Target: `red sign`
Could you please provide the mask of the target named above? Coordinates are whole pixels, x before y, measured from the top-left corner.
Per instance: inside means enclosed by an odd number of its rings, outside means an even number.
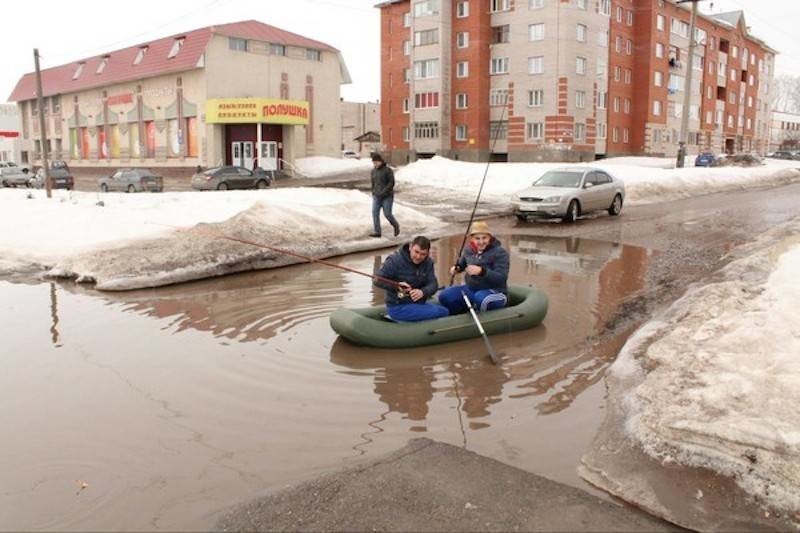
[[[15,138],[19,136],[19,132],[13,131],[4,131],[0,130],[0,137]]]
[[[107,98],[107,105],[113,105],[128,104],[133,102],[133,93],[123,93],[125,94],[112,95]]]

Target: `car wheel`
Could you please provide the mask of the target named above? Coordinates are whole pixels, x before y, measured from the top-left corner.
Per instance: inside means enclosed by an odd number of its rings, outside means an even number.
[[[572,200],[568,207],[567,212],[563,218],[563,221],[569,223],[575,222],[580,215],[580,209],[579,204],[577,200]]]
[[[524,222],[527,222],[527,216],[523,214],[517,214],[516,216],[517,220]]]
[[[228,187],[227,183],[223,182],[222,182],[217,186],[217,190],[224,191],[228,190]]]
[[[612,216],[616,216],[620,215],[623,205],[623,201],[621,195],[617,194],[614,198],[611,205],[608,209],[608,213]]]
[[[101,184],[100,188],[101,190],[101,192],[106,193],[108,192],[108,186],[105,184]]]
[[[256,184],[256,188],[259,189],[266,189],[269,185],[269,183],[265,180],[261,179],[263,180],[259,180]]]

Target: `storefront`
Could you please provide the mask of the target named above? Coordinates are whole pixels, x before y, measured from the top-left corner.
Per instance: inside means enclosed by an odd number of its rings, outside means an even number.
[[[308,102],[265,98],[226,98],[207,100],[206,105],[206,122],[224,128],[223,143],[224,164],[240,166],[250,169],[258,166],[266,170],[278,170],[284,158],[284,130],[288,128],[305,127],[309,124],[310,109]]]

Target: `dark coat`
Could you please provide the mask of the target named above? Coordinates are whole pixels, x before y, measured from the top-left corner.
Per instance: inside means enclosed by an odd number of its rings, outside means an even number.
[[[424,296],[421,300],[414,302],[407,294],[399,298],[397,288],[379,280],[373,283],[386,291],[385,303],[389,305],[415,303],[423,303],[430,297],[434,295],[438,289],[438,283],[434,269],[434,263],[430,257],[426,258],[421,264],[414,264],[410,256],[410,244],[406,243],[386,259],[378,274],[381,277],[401,282],[406,282],[413,288],[422,289]]]
[[[371,177],[372,195],[381,198],[391,196],[393,193],[395,182],[394,175],[392,169],[385,164],[383,164],[371,171]]]
[[[465,274],[465,283],[473,291],[492,289],[507,293],[507,284],[510,262],[508,253],[502,246],[499,240],[492,238],[486,249],[481,254],[471,242],[465,249],[456,266],[459,271],[464,271],[467,265],[477,265],[483,267],[483,272],[476,276]]]

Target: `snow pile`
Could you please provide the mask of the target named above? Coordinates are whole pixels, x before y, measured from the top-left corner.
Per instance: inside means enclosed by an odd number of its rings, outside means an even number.
[[[371,229],[371,197],[359,191],[317,188],[287,188],[263,191],[191,192],[137,195],[102,194],[104,206],[97,205],[98,194],[55,191],[56,198],[47,201],[43,191],[35,191],[33,199],[25,199],[26,191],[0,189],[0,223],[9,228],[15,221],[16,231],[0,234],[0,267],[18,271],[26,264],[45,264],[51,266],[50,275],[76,278],[80,281],[96,281],[99,289],[122,290],[163,285],[242,271],[285,265],[302,260],[265,249],[220,238],[219,233],[314,257],[327,257],[375,247],[377,240],[367,236]],[[398,204],[395,209],[405,237],[439,225],[440,220]],[[193,227],[198,225],[200,231],[178,231],[175,227]]]
[[[606,158],[601,161],[603,165],[624,165],[644,167],[655,168],[670,169],[675,168],[676,158],[653,157],[639,156],[619,156],[621,157]],[[691,166],[694,161],[694,156],[686,157],[686,163]]]
[[[352,172],[369,172],[373,167],[371,160],[367,158],[363,159],[356,159],[346,158],[338,159],[330,157],[318,156],[297,159],[294,164],[297,170],[303,177],[312,178],[320,178],[343,173]]]
[[[800,512],[800,335],[800,220],[767,236],[745,250],[749,255],[730,264],[716,283],[692,289],[669,309],[664,317],[645,326],[630,339],[610,371],[609,385],[623,389],[626,431],[641,444],[646,453],[662,461],[710,468],[732,477],[746,492],[781,509]]]
[[[494,163],[489,166],[482,196],[508,196],[529,186],[545,172],[554,168],[589,166],[600,168],[623,180],[626,186],[626,204],[644,204],[677,199],[711,193],[752,187],[773,186],[800,181],[800,173],[797,162],[773,160],[762,166],[750,168],[732,167],[717,168],[691,167],[680,169],[660,168],[630,164],[627,160],[638,163],[652,159],[648,164],[659,165],[667,162],[660,158],[619,158],[588,163]],[[486,163],[473,163],[449,160],[438,156],[431,159],[418,161],[400,169],[396,174],[397,182],[437,187],[453,190],[477,192],[487,167]]]

